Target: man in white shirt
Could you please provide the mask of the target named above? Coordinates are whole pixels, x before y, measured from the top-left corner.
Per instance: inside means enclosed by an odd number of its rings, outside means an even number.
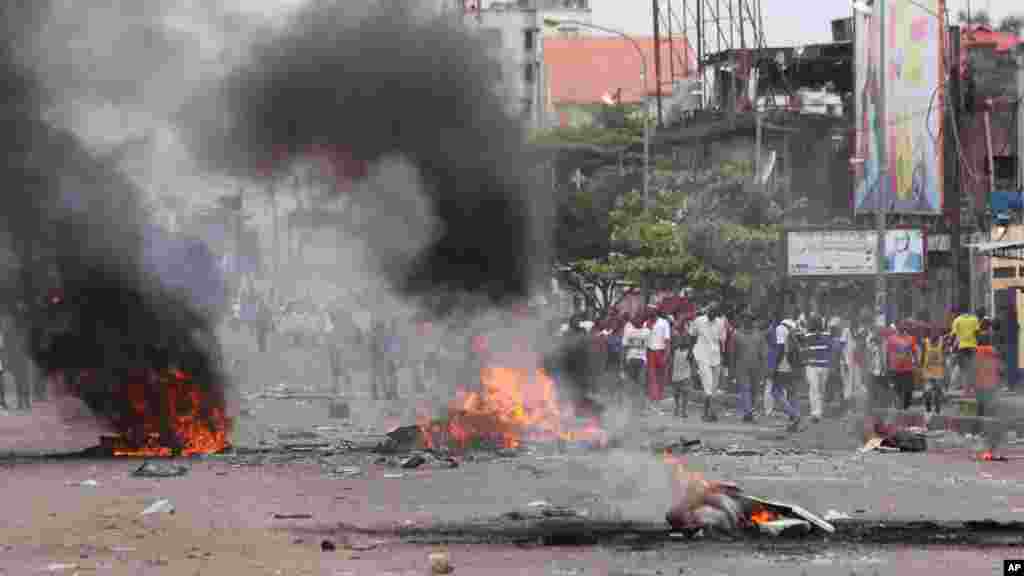
[[[667,377],[668,359],[668,351],[671,339],[671,326],[660,310],[654,309],[650,311],[654,316],[654,321],[647,340],[648,370],[647,393],[648,401],[653,404],[661,401],[664,397],[664,391]]]
[[[724,318],[719,316],[717,304],[712,304],[697,318],[691,324],[689,330],[690,335],[695,337],[696,341],[693,351],[697,364],[698,372],[705,395],[705,402],[703,419],[708,422],[717,420],[712,400],[716,393],[721,375],[722,357],[722,351],[727,337]]]
[[[651,331],[644,327],[643,323],[632,318],[628,313],[624,318],[626,323],[623,329],[623,352],[624,360],[623,364],[626,376],[625,380],[630,389],[624,391],[634,410],[638,411],[640,400],[643,396],[643,383],[645,375],[647,341]]]

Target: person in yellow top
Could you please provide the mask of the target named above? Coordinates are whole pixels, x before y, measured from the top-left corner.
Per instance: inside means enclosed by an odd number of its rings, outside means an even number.
[[[933,411],[937,414],[941,414],[941,409],[944,402],[943,384],[945,367],[945,361],[943,349],[942,337],[934,337],[925,338],[922,370],[924,379],[927,383],[924,393],[924,400],[927,414]]]
[[[978,344],[977,339],[981,326],[981,318],[985,318],[985,309],[980,307],[976,315],[963,310],[953,321],[951,327],[951,335],[956,338],[956,348],[957,360],[954,370],[953,381],[955,386],[964,388],[963,378],[972,378],[975,354]]]

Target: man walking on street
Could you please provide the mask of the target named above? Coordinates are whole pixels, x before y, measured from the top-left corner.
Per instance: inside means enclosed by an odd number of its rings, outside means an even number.
[[[825,387],[831,367],[833,351],[833,344],[831,335],[825,331],[823,318],[812,316],[808,322],[809,332],[804,336],[806,369],[806,376],[808,381],[811,416],[811,422],[819,423],[823,416]]]
[[[985,314],[985,309],[981,307],[976,315],[963,310],[953,321],[951,327],[951,335],[955,338],[956,354],[957,359],[954,371],[957,375],[953,383],[953,388],[965,388],[971,385],[974,374],[974,363],[975,355],[978,344],[977,339],[981,326],[981,320]]]
[[[668,351],[671,341],[671,326],[660,309],[650,307],[649,313],[652,318],[650,334],[648,338],[647,347],[648,366],[647,397],[651,407],[655,407],[664,397],[665,381],[667,377],[668,359]]]
[[[635,319],[628,314],[624,317],[625,323],[623,331],[623,349],[624,359],[623,363],[625,374],[624,380],[629,389],[625,391],[624,397],[629,401],[634,413],[638,413],[644,393],[644,381],[646,374],[646,344],[649,337],[649,330],[645,328],[642,319]]]
[[[726,329],[724,319],[719,316],[718,305],[714,303],[709,305],[704,314],[695,319],[690,327],[690,334],[696,338],[694,354],[697,363],[698,375],[701,381],[705,396],[703,420],[707,422],[717,421],[717,415],[713,404],[715,395],[718,390],[722,367],[722,351],[726,343]]]
[[[792,320],[784,319],[776,326],[774,343],[778,360],[773,377],[772,395],[774,402],[790,420],[788,430],[794,432],[799,430],[801,419],[798,411],[789,400],[793,397],[792,390],[795,370],[799,369],[799,346],[796,336],[796,325]]]
[[[890,379],[898,401],[898,409],[907,410],[911,407],[914,379],[914,370],[917,365],[919,353],[918,347],[914,339],[908,332],[906,322],[900,322],[897,327],[897,332],[888,337],[886,343],[886,353],[890,375]]]
[[[748,314],[744,314],[740,319],[739,329],[734,334],[731,368],[731,372],[735,375],[739,390],[740,411],[744,422],[754,422],[752,399],[753,392],[761,380],[762,369],[766,360],[766,348],[762,335],[755,330],[753,324],[753,318]]]

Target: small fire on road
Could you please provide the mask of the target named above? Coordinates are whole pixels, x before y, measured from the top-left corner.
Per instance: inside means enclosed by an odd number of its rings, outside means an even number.
[[[478,443],[493,445],[500,448],[519,448],[524,441],[539,442],[565,441],[570,442],[586,442],[599,447],[607,446],[607,435],[595,416],[579,424],[571,407],[559,404],[554,380],[542,369],[534,369],[493,366],[482,368],[480,374],[481,390],[472,392],[461,390],[449,406],[447,419],[440,421],[422,417],[418,424],[427,447],[433,449],[446,445],[463,449]]]
[[[157,383],[147,382],[145,378],[134,378],[125,383],[123,391],[127,398],[128,414],[122,414],[123,428],[133,430],[132,437],[119,436],[113,439],[112,454],[116,456],[136,456],[169,457],[178,454],[186,456],[221,452],[228,447],[228,434],[231,422],[225,414],[223,406],[216,405],[199,384],[188,374],[179,370],[171,370],[157,376]],[[167,436],[161,432],[168,432],[178,446],[167,446]],[[154,401],[154,387],[157,394],[165,394],[165,401]]]

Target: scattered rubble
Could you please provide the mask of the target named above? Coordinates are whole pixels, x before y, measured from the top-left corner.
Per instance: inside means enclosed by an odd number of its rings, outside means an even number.
[[[183,465],[167,462],[146,461],[137,469],[131,473],[131,476],[139,478],[165,478],[185,476],[189,472],[189,468]]]
[[[328,540],[323,540],[321,543],[321,550],[325,552],[336,551],[336,545],[332,541]]]
[[[437,575],[442,575],[451,574],[454,570],[454,569],[450,561],[449,553],[445,550],[439,550],[433,552],[428,555],[428,560],[430,564],[432,574]]]
[[[154,502],[140,513],[140,516],[147,516],[157,514],[162,514],[164,513],[173,515],[175,512],[175,508],[169,500],[165,499],[161,499]]]

